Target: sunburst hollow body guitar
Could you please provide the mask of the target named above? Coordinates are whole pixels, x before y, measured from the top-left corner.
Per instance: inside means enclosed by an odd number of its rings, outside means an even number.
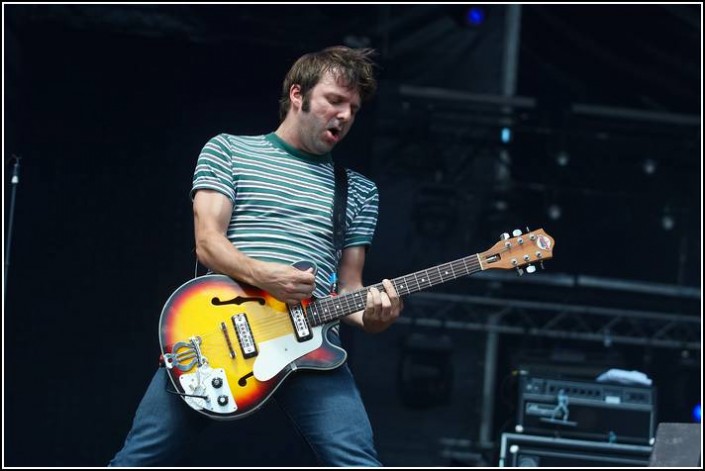
[[[311,300],[295,305],[282,303],[266,292],[222,275],[207,275],[189,281],[177,289],[166,302],[160,317],[159,332],[163,363],[177,392],[190,407],[212,418],[226,420],[242,418],[258,410],[291,373],[299,369],[329,370],[340,366],[348,356],[344,350],[328,342],[326,334],[336,320],[364,308],[369,287],[348,294]],[[532,271],[533,264],[552,258],[554,239],[540,229],[524,234],[516,230],[512,238],[507,234],[489,250],[391,280],[400,297],[458,278],[488,269],[512,269]],[[374,286],[380,290],[384,289],[381,283]]]

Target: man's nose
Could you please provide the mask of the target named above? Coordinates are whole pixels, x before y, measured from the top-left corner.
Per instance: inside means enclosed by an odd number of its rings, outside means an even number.
[[[346,105],[341,107],[341,108],[338,112],[338,118],[341,120],[348,121],[353,115],[352,108],[350,105]]]

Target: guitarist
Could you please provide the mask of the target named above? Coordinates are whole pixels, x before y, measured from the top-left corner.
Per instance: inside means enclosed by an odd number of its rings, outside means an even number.
[[[348,189],[344,249],[338,262],[333,237],[334,170],[331,151],[348,133],[363,102],[371,98],[376,89],[371,49],[354,49],[338,46],[300,57],[285,76],[280,103],[280,124],[274,133],[256,136],[219,135],[207,141],[198,159],[194,175],[192,193],[197,257],[209,269],[262,289],[283,302],[295,304],[313,296],[324,297],[335,291],[336,275],[342,292],[363,289],[362,274],[366,253],[376,227],[378,211],[378,192],[375,184],[360,174],[347,169]],[[370,422],[348,365],[326,372],[299,372],[288,377],[272,396],[305,438],[322,466],[381,466],[374,445]],[[197,433],[209,420],[187,406],[177,395],[167,393],[168,375],[160,369],[155,375],[136,412],[131,429],[122,448],[109,464],[113,466],[154,466],[177,465],[184,452],[192,447]],[[342,319],[372,334],[386,330],[398,317],[403,305],[389,280],[383,280],[384,292],[370,287],[365,308]],[[290,265],[301,260],[314,262],[317,269],[301,270]],[[329,341],[340,346],[337,328],[329,329]]]

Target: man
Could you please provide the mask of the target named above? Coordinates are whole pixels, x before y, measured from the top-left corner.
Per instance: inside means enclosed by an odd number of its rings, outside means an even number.
[[[355,49],[339,46],[299,57],[285,78],[280,103],[280,125],[274,133],[260,136],[217,135],[205,145],[196,165],[192,190],[197,257],[210,270],[262,289],[284,303],[296,304],[313,296],[324,297],[334,292],[336,274],[342,293],[363,288],[362,275],[367,250],[377,222],[378,196],[375,184],[356,172],[347,171],[348,189],[344,250],[338,262],[333,242],[333,199],[335,182],[331,151],[348,133],[364,100],[370,99],[376,88],[370,49]],[[374,446],[371,427],[358,391],[347,364],[328,372],[298,372],[290,376],[274,394],[274,399],[294,422],[321,463],[328,466],[380,466]],[[111,462],[112,467],[174,464],[204,424],[202,418],[175,395],[167,394],[167,373],[158,370],[139,407],[124,447]],[[371,333],[382,332],[397,319],[403,305],[389,280],[383,280],[384,292],[370,287],[364,309],[344,317],[343,321]],[[290,265],[303,259],[315,263],[317,270],[300,270]],[[339,345],[337,329],[329,330],[329,341]]]

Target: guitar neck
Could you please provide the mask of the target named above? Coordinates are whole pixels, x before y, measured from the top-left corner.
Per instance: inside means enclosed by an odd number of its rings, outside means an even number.
[[[479,254],[470,256],[413,273],[391,280],[392,285],[400,296],[411,294],[482,270],[479,259]],[[370,288],[374,287],[381,291],[385,291],[382,282],[344,295],[323,298],[313,302],[306,309],[310,323],[315,327],[364,309],[367,302],[367,293]]]

